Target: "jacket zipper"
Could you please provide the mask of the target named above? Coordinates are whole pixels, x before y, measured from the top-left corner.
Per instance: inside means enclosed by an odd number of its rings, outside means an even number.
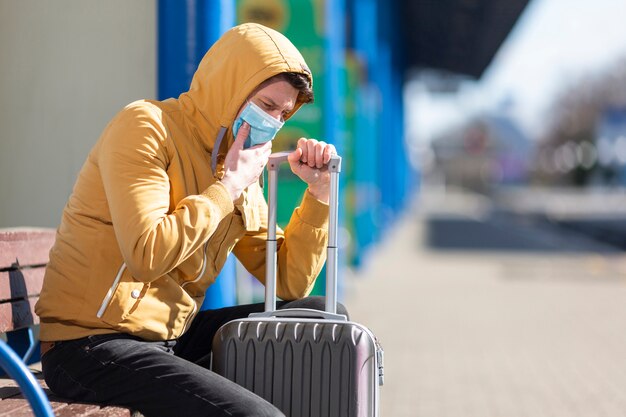
[[[118,272],[111,287],[109,289],[107,293],[104,298],[99,310],[98,311],[96,316],[101,319],[108,306],[118,285],[120,280],[123,273],[126,268],[126,264],[123,263]]]

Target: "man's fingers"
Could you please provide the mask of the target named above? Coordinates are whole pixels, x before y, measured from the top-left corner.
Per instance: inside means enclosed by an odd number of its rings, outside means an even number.
[[[247,139],[250,132],[250,125],[246,122],[244,121],[238,131],[234,144],[241,148],[243,148],[244,145],[246,140]]]
[[[309,139],[306,143],[307,152],[306,157],[307,158],[306,163],[312,168],[316,166],[315,148],[317,143],[317,141],[313,139]]]
[[[324,163],[324,155],[325,147],[327,146],[325,142],[321,141],[315,145],[315,167],[319,169],[323,167]]]
[[[298,141],[297,145],[297,149],[301,150],[300,151],[300,156],[299,161],[306,163],[307,161],[307,144],[306,146],[307,140],[304,138],[300,138]]]
[[[295,163],[299,163],[303,154],[302,149],[299,147],[292,152],[288,154],[288,160],[290,164]]]
[[[310,167],[320,169],[329,163],[332,155],[337,154],[334,145],[313,139],[299,138],[297,145],[297,149],[300,150],[299,154],[300,158],[299,160]]]
[[[324,150],[324,153],[323,158],[324,164],[328,164],[331,158],[331,156],[336,154],[336,150],[333,144],[327,144]]]

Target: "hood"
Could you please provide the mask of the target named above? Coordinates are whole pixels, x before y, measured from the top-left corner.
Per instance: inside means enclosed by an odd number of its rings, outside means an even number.
[[[241,106],[258,85],[267,79],[282,72],[294,72],[306,75],[312,83],[312,77],[309,69],[299,51],[285,36],[274,30],[259,24],[249,23],[234,27],[225,33],[206,53],[193,77],[189,91],[182,94],[179,98],[183,109],[192,126],[194,133],[208,151],[212,152],[219,133],[225,134],[223,142],[227,142],[229,148],[233,141],[232,125]],[[284,119],[290,118],[304,103],[302,97],[298,97],[295,107]],[[225,146],[220,146],[220,152],[216,152],[214,156],[227,150]]]

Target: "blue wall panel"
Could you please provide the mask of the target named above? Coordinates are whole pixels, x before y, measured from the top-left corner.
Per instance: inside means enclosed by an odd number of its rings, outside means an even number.
[[[158,0],[158,96],[161,100],[171,97],[175,97],[188,90],[193,75],[200,61],[208,49],[224,32],[235,24],[235,7],[234,0]],[[215,283],[208,289],[202,309],[218,308],[236,304],[235,271],[235,259],[230,256]]]

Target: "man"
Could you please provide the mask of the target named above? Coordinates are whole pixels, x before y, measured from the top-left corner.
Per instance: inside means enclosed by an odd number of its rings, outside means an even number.
[[[62,217],[36,310],[41,319],[42,363],[46,382],[54,393],[77,400],[128,406],[150,416],[282,416],[273,405],[207,369],[212,336],[222,323],[264,309],[258,304],[197,313],[207,287],[213,283],[231,250],[252,275],[264,282],[267,208],[259,181],[271,151],[271,139],[284,122],[313,97],[311,73],[297,49],[280,33],[254,23],[231,28],[205,55],[186,94],[160,102],[144,100],[130,104],[111,121],[87,158]],[[277,295],[284,300],[280,307],[323,308],[319,298],[306,298],[326,258],[329,176],[325,165],[335,151],[331,144],[302,138],[288,159],[291,168],[309,187],[284,232],[279,231]]]

